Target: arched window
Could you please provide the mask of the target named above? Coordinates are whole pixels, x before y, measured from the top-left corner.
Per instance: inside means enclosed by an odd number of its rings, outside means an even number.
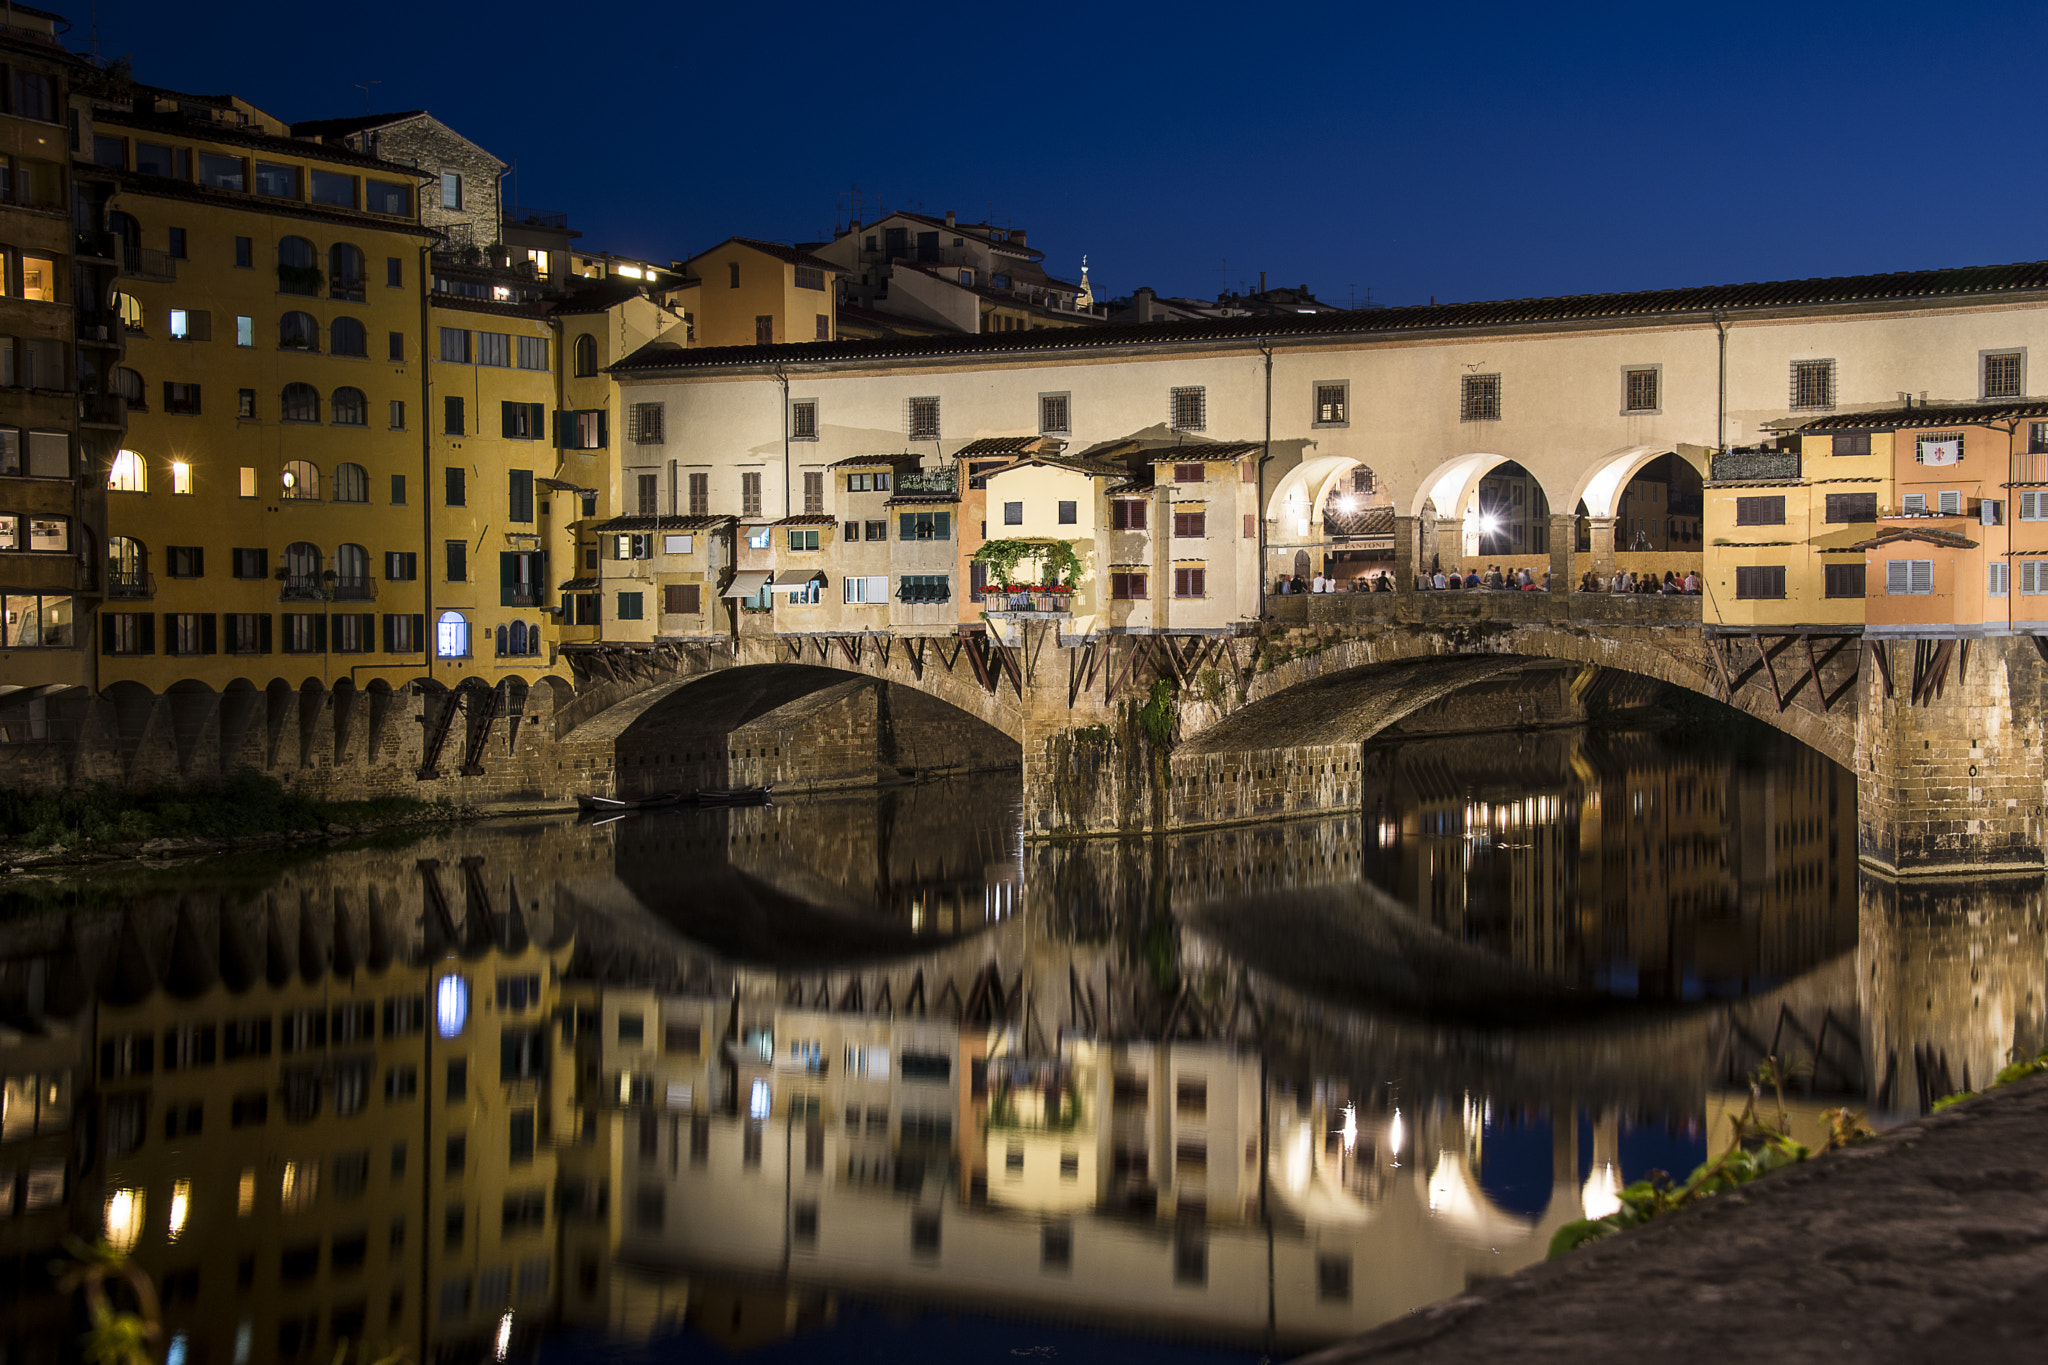
[[[496,654],[501,657],[511,652],[508,646],[508,627],[501,623],[495,629],[495,646]]]
[[[110,596],[139,596],[146,593],[148,584],[146,547],[139,540],[123,536],[115,536],[108,539],[106,590]]]
[[[579,377],[594,376],[597,372],[597,349],[595,338],[589,334],[584,334],[577,337],[574,346],[574,374]]]
[[[308,461],[294,460],[285,464],[281,476],[281,497],[291,500],[318,500],[320,496],[320,474],[317,466]]]
[[[436,642],[436,653],[438,657],[449,658],[467,657],[469,653],[469,624],[461,612],[449,611],[444,613],[437,619]]]
[[[117,491],[143,493],[147,491],[147,473],[146,462],[142,456],[132,450],[122,449],[116,455],[111,463],[107,487],[109,491]]]
[[[367,356],[367,333],[362,323],[352,317],[337,318],[331,325],[329,336],[329,349],[332,354],[340,356]]]
[[[334,562],[335,571],[334,594],[337,599],[362,600],[367,598],[371,587],[368,550],[359,544],[345,543],[338,546]]]
[[[367,474],[363,467],[354,463],[344,462],[336,466],[333,478],[333,502],[364,503],[368,501],[367,491],[368,487]]]
[[[130,407],[142,407],[146,405],[146,390],[143,379],[137,371],[124,366],[115,368],[112,378],[112,390],[116,396],[126,400]]]
[[[357,425],[367,425],[367,401],[361,389],[345,386],[336,389],[332,396],[331,419],[334,424]]]
[[[301,237],[289,236],[281,238],[278,249],[278,275],[280,292],[311,296],[318,294],[322,281],[317,254],[311,242]]]
[[[309,542],[294,542],[286,547],[284,554],[284,591],[287,596],[306,598],[318,594],[321,586],[322,554],[317,546]]]
[[[281,420],[299,422],[319,422],[320,397],[317,389],[308,384],[295,382],[285,386],[281,398]]]
[[[112,297],[113,306],[125,328],[130,331],[141,332],[145,326],[145,313],[139,301],[131,295],[116,291]]]
[[[280,319],[280,344],[281,348],[316,352],[319,348],[319,325],[311,315],[300,311],[287,311]]]
[[[359,301],[363,300],[365,275],[363,252],[354,246],[346,243],[337,243],[329,249],[329,276],[331,298]]]
[[[514,655],[523,655],[527,653],[527,627],[523,621],[514,621],[510,627],[509,652]]]

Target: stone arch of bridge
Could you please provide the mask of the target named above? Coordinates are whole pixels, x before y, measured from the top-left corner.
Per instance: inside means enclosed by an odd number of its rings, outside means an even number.
[[[1569,501],[1552,505],[1572,508],[1583,502],[1588,516],[1599,518],[1619,515],[1623,491],[1640,471],[1667,453],[1691,466],[1704,480],[1709,472],[1703,451],[1697,447],[1681,447],[1666,443],[1632,446],[1610,451],[1596,458],[1580,476]]]
[[[1559,626],[1538,625],[1486,633],[1437,629],[1383,630],[1366,637],[1330,641],[1319,651],[1288,660],[1252,679],[1244,706],[1183,740],[1183,750],[1197,753],[1367,739],[1419,709],[1467,685],[1548,662],[1619,671],[1664,682],[1732,706],[1789,735],[1852,771],[1857,767],[1858,709],[1853,694],[1826,711],[1800,703],[1777,709],[1769,692],[1743,688],[1732,701],[1722,695],[1706,645],[1696,635],[1646,627],[1612,629],[1596,635]]]
[[[1306,459],[1289,470],[1276,484],[1265,508],[1265,519],[1279,525],[1285,535],[1310,534],[1323,506],[1334,488],[1355,469],[1363,468],[1382,479],[1386,476],[1368,461],[1354,456],[1331,454]]]

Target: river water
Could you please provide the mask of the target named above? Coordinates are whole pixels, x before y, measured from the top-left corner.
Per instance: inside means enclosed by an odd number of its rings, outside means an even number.
[[[71,1359],[81,1310],[50,1281],[66,1233],[112,1237],[160,1287],[166,1358],[192,1365],[331,1358],[344,1339],[448,1359],[1265,1359],[1339,1339],[1538,1260],[1561,1223],[1612,1208],[1615,1189],[1658,1168],[1681,1176],[1720,1144],[1765,1054],[1792,1072],[1785,1107],[1804,1132],[1842,1102],[1892,1122],[2042,1041],[2043,946],[2038,884],[1905,887],[1858,874],[1852,776],[1770,734],[1559,730],[1404,740],[1369,751],[1360,813],[1129,843],[1024,843],[1014,774],[783,803],[766,810],[648,813],[596,825],[559,817],[14,886],[2,926],[0,1307],[11,1361]]]

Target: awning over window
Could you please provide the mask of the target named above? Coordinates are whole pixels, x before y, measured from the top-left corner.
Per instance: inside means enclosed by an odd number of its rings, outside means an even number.
[[[821,570],[811,569],[786,569],[778,572],[773,579],[773,585],[778,588],[804,587],[814,582],[823,583],[827,577]]]
[[[724,598],[743,598],[755,596],[768,584],[771,576],[768,571],[743,571],[738,573],[732,583],[723,594]]]

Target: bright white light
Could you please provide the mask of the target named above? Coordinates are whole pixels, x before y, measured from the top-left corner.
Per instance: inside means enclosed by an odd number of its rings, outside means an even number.
[[[1492,535],[1499,529],[1499,522],[1497,518],[1490,515],[1482,515],[1478,520],[1478,524],[1481,534]]]
[[[451,975],[441,978],[436,988],[436,1018],[439,1035],[445,1039],[452,1039],[460,1035],[465,1027],[469,1008],[469,987],[465,978]]]
[[[1343,1122],[1340,1129],[1344,1150],[1348,1153],[1355,1150],[1358,1138],[1358,1131],[1355,1103],[1347,1103],[1343,1111]]]
[[[771,1115],[771,1093],[769,1083],[764,1079],[754,1079],[751,1084],[749,1104],[749,1115],[752,1119],[765,1120]]]
[[[1589,1220],[1603,1218],[1620,1210],[1618,1173],[1613,1163],[1602,1163],[1592,1170],[1582,1192],[1582,1205],[1585,1216]]]
[[[188,1334],[181,1332],[173,1336],[166,1349],[163,1365],[186,1365],[188,1358]]]
[[[173,1182],[167,1225],[167,1240],[175,1243],[183,1233],[187,1224],[190,1206],[191,1184],[189,1180],[181,1179]]]
[[[108,1198],[105,1207],[105,1239],[118,1251],[125,1253],[132,1250],[139,1236],[144,1214],[144,1192],[139,1189],[116,1189]]]
[[[1340,512],[1344,514],[1351,514],[1357,510],[1357,500],[1353,495],[1346,494],[1339,497],[1337,505]]]
[[[1397,1159],[1401,1153],[1404,1141],[1405,1127],[1400,1110],[1396,1107],[1389,1128],[1389,1146],[1391,1154]]]
[[[499,1361],[503,1361],[508,1357],[514,1312],[507,1310],[499,1320],[494,1343],[494,1358]]]
[[[614,273],[621,276],[634,279],[640,279],[645,277],[645,272],[640,267],[627,265],[614,266]]]

